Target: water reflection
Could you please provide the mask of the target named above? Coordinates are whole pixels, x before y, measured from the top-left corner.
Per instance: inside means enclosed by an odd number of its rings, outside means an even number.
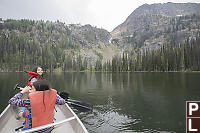
[[[200,100],[200,92],[199,88],[200,82],[198,82],[200,75],[199,73],[132,73],[128,72],[116,73],[99,73],[101,72],[93,73],[89,72],[73,73],[68,73],[49,73],[45,74],[45,78],[50,81],[52,87],[59,91],[65,91],[69,93],[71,98],[84,101],[93,104],[94,108],[93,112],[77,112],[89,132],[94,133],[107,133],[124,132],[122,133],[131,132],[185,132],[185,100]],[[0,92],[1,101],[0,99],[1,112],[5,107],[8,100],[15,92],[11,89],[15,83],[20,83],[25,85],[27,83],[25,75],[21,73],[1,73],[0,78],[1,87]]]

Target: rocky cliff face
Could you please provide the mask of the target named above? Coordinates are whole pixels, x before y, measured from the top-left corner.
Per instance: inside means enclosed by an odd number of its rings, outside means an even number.
[[[116,27],[111,33],[112,39],[112,43],[117,45],[121,47],[130,46],[134,48],[144,48],[153,49],[157,48],[166,43],[173,45],[179,44],[179,43],[187,38],[191,37],[195,37],[199,32],[200,18],[200,4],[194,3],[167,3],[163,4],[150,4],[152,5],[145,4],[139,7],[131,13],[125,21],[125,22]]]
[[[83,46],[85,46],[89,44],[95,44],[104,43],[108,43],[111,35],[110,34],[109,32],[103,29],[95,28],[97,27],[92,27],[92,26],[88,24],[88,25],[81,26],[81,25],[72,24],[70,25],[69,26],[69,27],[71,31],[71,36],[73,40],[78,42]]]
[[[68,26],[71,32],[70,37],[73,41],[79,44],[80,44],[81,48],[78,54],[85,58],[93,65],[95,64],[95,63],[98,59],[102,60],[102,64],[103,63],[107,61],[111,61],[113,56],[116,54],[118,54],[120,50],[115,46],[108,42],[110,41],[111,35],[107,30],[94,27],[88,24],[83,26],[75,24],[72,24]]]

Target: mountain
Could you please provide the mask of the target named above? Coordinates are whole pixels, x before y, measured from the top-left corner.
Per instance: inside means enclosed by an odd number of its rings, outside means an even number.
[[[130,46],[134,49],[138,49],[142,50],[149,49],[157,49],[161,46],[165,44],[176,45],[184,41],[188,38],[195,38],[199,34],[200,24],[200,4],[194,3],[166,3],[162,4],[150,4],[152,5],[145,4],[139,7],[132,12],[125,21],[114,29],[111,33],[112,43],[119,46],[123,48]]]
[[[66,24],[58,21],[54,22],[48,21],[40,21],[21,19],[23,20],[16,20],[10,19],[4,20],[0,18],[0,71],[15,71],[30,70],[32,65],[40,65],[46,70],[55,70],[55,69],[67,71],[93,70],[124,71],[171,71],[194,70],[200,70],[200,59],[200,52],[200,48],[199,44],[200,40],[200,4],[194,3],[165,3],[163,4],[144,4],[133,11],[123,23],[118,26],[110,33],[104,29],[98,28],[90,25]]]
[[[57,68],[61,68],[63,70],[81,70],[90,69],[94,69],[97,61],[103,63],[111,60],[114,55],[118,49],[117,47],[109,43],[110,36],[111,36],[109,32],[103,29],[97,28],[90,25],[83,25],[73,24],[67,25],[64,23],[57,21],[58,22],[28,20],[24,19],[20,20],[7,19],[7,20],[0,19],[0,70],[4,71],[8,69],[17,70],[30,69],[32,65],[37,64],[43,65],[44,69],[53,70]],[[85,63],[85,66],[82,65]]]

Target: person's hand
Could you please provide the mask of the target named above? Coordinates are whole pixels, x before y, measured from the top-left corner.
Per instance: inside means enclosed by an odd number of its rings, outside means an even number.
[[[27,93],[29,93],[29,90],[31,90],[31,87],[30,86],[26,86],[21,92],[22,94]]]

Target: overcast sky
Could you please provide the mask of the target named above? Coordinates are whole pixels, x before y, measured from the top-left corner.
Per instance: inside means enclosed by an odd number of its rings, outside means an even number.
[[[163,3],[169,2],[184,3],[190,2],[195,3],[200,3],[200,0],[0,0],[0,18],[6,19],[10,18],[15,19],[26,19],[43,20],[47,20],[54,21],[58,20],[67,24],[73,23],[74,24],[80,24],[82,25],[86,24],[90,24],[99,28],[103,28],[109,31],[111,31],[117,26],[123,22],[135,9],[144,4]]]

